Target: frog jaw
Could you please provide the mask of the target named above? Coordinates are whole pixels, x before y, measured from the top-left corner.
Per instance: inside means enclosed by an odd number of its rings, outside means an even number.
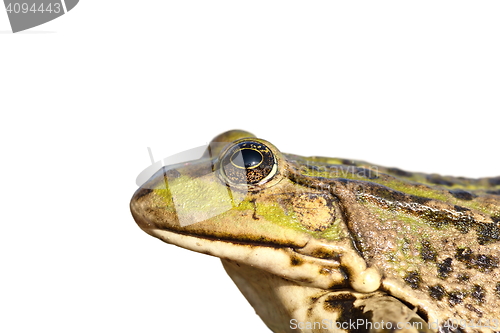
[[[159,229],[147,229],[149,234],[171,244],[202,253],[218,257],[222,260],[225,269],[243,294],[268,326],[275,324],[283,325],[292,319],[315,322],[315,318],[330,318],[341,315],[342,310],[338,308],[346,298],[360,300],[353,304],[361,311],[366,308],[366,316],[374,315],[373,322],[405,322],[411,319],[425,323],[412,308],[398,298],[379,290],[381,277],[375,268],[366,268],[355,273],[357,258],[348,255],[341,244],[329,246],[330,250],[336,249],[339,254],[336,260],[315,258],[305,253],[316,253],[321,244],[314,239],[301,249],[295,249],[288,247],[279,248],[266,246],[237,243],[196,237]],[[262,288],[271,290],[273,294],[272,302],[265,301],[267,292],[263,292]],[[279,317],[274,307],[286,309],[284,317]],[[302,307],[300,301],[306,304],[313,303],[314,311]],[[262,286],[263,278],[268,285]],[[297,294],[301,296],[297,302]],[[350,318],[354,321],[360,318]],[[400,317],[395,317],[395,312]]]
[[[326,246],[319,241],[312,238],[304,247],[295,249],[291,247],[275,247],[224,241],[181,234],[167,230],[155,229],[144,229],[147,233],[164,241],[190,250],[249,265],[268,272],[288,280],[294,281],[302,285],[323,289],[342,288],[351,288],[359,292],[371,292],[377,290],[381,283],[380,273],[373,267],[367,268],[363,259],[355,255],[351,255],[352,251],[345,251],[345,244],[329,245],[328,249],[335,259],[323,259],[313,256],[321,247],[323,254]]]

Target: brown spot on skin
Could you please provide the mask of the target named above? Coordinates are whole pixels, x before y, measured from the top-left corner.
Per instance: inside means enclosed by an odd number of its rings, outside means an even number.
[[[249,201],[252,203],[254,209],[253,210],[252,218],[255,220],[259,220],[259,217],[257,215],[257,208],[256,199],[253,199]]]
[[[318,248],[318,249],[311,252],[311,256],[315,258],[326,259],[332,259],[336,261],[340,261],[340,257],[338,253],[334,253],[330,250],[326,248]]]
[[[457,303],[458,304],[462,303],[466,295],[464,292],[456,291],[454,292],[452,292],[448,293],[449,300],[449,304],[454,307]]]
[[[500,195],[500,190],[487,190],[486,193],[494,195]]]
[[[336,312],[340,315],[337,320],[338,323],[348,323],[354,319],[352,318],[360,319],[364,319],[371,320],[371,313],[364,313],[362,307],[355,307],[354,302],[358,299],[354,296],[349,294],[341,293],[343,294],[329,296],[324,303],[324,310],[332,312]]]
[[[433,248],[428,240],[423,240],[421,243],[421,247],[420,254],[423,260],[426,261],[431,261],[435,262],[436,260],[437,255]]]
[[[455,258],[457,258],[459,261],[470,262],[472,258],[472,251],[471,249],[467,247],[468,248],[460,249],[461,248],[456,249],[456,253]]]
[[[500,176],[498,177],[493,177],[488,179],[489,182],[491,186],[493,186],[500,185]]]
[[[500,298],[500,282],[497,282],[495,288],[495,294],[498,295],[496,296]]]
[[[341,162],[343,165],[356,166],[356,163],[355,162],[351,160],[343,159]]]
[[[354,302],[358,299],[354,296],[349,294],[342,294],[338,295],[333,295],[328,297],[324,302],[323,306],[326,311],[333,312],[337,312],[342,313],[343,310],[350,311],[354,306]]]
[[[471,278],[466,274],[458,274],[457,276],[457,280],[460,282],[465,282],[469,280]]]
[[[454,259],[447,257],[449,258],[444,259],[443,262],[437,264],[437,267],[438,277],[442,279],[446,279],[453,270],[452,265],[451,267],[452,261]]]
[[[426,176],[427,180],[427,181],[433,184],[439,185],[452,186],[453,186],[453,182],[450,181],[446,179],[442,176],[437,174],[430,174]]]
[[[290,263],[293,266],[299,266],[303,264],[304,263],[303,259],[300,258],[295,256],[291,256]]]
[[[482,311],[481,311],[473,306],[473,305],[470,304],[466,304],[464,305],[467,310],[474,312],[478,315],[478,316],[480,319],[483,315]]]
[[[379,178],[376,173],[372,170],[364,168],[355,168],[357,169],[353,170],[357,172],[355,173],[357,176],[366,178],[371,180],[373,179],[377,179]]]
[[[393,168],[388,168],[387,171],[390,174],[392,174],[396,176],[406,177],[410,178],[413,177],[413,174],[414,173],[403,170],[400,170],[402,169],[391,167]]]
[[[466,200],[468,201],[473,199],[478,196],[476,196],[476,195],[467,191],[460,189],[456,189],[454,190],[449,190],[449,193],[454,197],[461,200]]]
[[[475,285],[472,290],[471,295],[474,298],[479,302],[481,303],[484,302],[485,295],[485,291],[484,290],[481,286],[477,285]]]
[[[431,297],[437,300],[442,300],[445,295],[446,295],[446,292],[442,285],[437,285],[435,286],[430,286],[429,289],[429,293]]]
[[[456,205],[453,206],[456,211],[459,212],[470,212],[470,209],[462,206]]]
[[[490,255],[474,254],[472,250],[469,247],[461,249],[457,249],[455,257],[458,260],[464,263],[468,269],[472,268],[477,270],[481,272],[488,272],[498,267],[499,262],[498,258]]]
[[[476,227],[476,230],[478,238],[478,242],[482,245],[483,245],[495,242],[499,240],[500,240],[500,229],[497,223],[495,222],[493,223],[478,223]]]
[[[412,272],[408,272],[406,276],[404,277],[404,281],[408,283],[412,289],[418,289],[421,282],[421,279],[419,273],[414,271],[410,271]]]

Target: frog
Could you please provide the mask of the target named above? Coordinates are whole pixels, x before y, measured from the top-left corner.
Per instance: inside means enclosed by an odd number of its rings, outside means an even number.
[[[220,258],[224,269],[270,330],[277,333],[310,332],[500,332],[500,177],[470,178],[411,172],[355,160],[317,156],[307,157],[281,152],[271,143],[243,130],[232,130],[215,136],[200,159],[163,167],[135,192],[130,203],[130,210],[135,221],[143,231],[169,244]]]

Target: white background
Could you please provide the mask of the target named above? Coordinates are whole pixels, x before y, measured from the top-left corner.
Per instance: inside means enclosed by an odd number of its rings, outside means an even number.
[[[270,141],[284,152],[352,158],[410,170],[476,177],[500,175],[498,145],[500,98],[500,5],[494,2],[420,1],[410,4],[397,1],[366,2],[296,1],[82,1],[65,16],[23,33],[11,34],[6,12],[0,10],[1,209],[0,238],[0,332],[263,332],[267,330],[223,271],[218,259],[169,246],[147,235],[136,226],[127,208],[138,174],[149,165],[148,146],[158,159],[207,143],[213,136],[231,128],[242,128]]]

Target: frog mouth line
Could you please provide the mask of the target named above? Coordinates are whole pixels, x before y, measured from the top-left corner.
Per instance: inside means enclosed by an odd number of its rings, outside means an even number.
[[[339,259],[339,255],[322,256],[318,256],[301,252],[302,250],[307,248],[307,243],[301,246],[292,244],[280,244],[269,242],[250,240],[242,241],[216,236],[213,237],[205,235],[195,235],[180,231],[173,231],[156,228],[152,228],[148,229],[142,229],[149,234],[170,244],[181,246],[175,242],[167,241],[161,236],[159,234],[164,233],[172,236],[177,235],[181,238],[198,240],[223,246],[223,244],[227,244],[231,246],[240,247],[247,247],[251,249],[266,248],[277,250],[282,250],[284,249],[300,256],[305,256],[309,258],[325,261],[325,263],[337,263],[336,267],[340,267]],[[190,250],[214,256],[214,254],[210,251],[200,251],[196,249],[188,248]],[[292,265],[300,266],[299,261]]]
[[[338,253],[323,253],[320,251],[314,251],[307,250],[310,242],[305,243],[304,245],[290,244],[278,244],[275,242],[270,242],[250,240],[243,241],[217,236],[199,235],[195,235],[185,232],[177,230],[174,231],[157,228],[142,229],[154,237],[161,239],[170,244],[177,245],[177,243],[165,241],[164,239],[158,236],[158,232],[162,231],[174,235],[179,235],[186,238],[204,240],[208,242],[217,242],[217,244],[231,244],[235,246],[243,247],[256,248],[285,249],[292,252],[296,255],[318,260],[330,265],[335,264],[335,268],[341,269],[339,260],[340,254]],[[300,266],[302,262],[300,258],[292,258],[291,261],[293,261],[292,265],[296,266]],[[212,255],[211,251],[199,251],[195,249],[188,248],[188,249],[205,254]]]
[[[147,233],[167,243],[197,252],[257,267],[276,275],[308,286],[326,289],[330,289],[334,287],[348,287],[348,279],[345,271],[340,265],[339,261],[317,258],[298,252],[299,248],[273,246],[221,240],[205,237],[186,235],[175,232],[159,229],[147,229]]]
[[[338,259],[323,259],[309,255],[318,246],[312,241],[300,248],[253,245],[245,243],[238,243],[182,234],[160,229],[150,229],[145,231],[149,234],[166,242],[189,250],[248,265],[258,268],[283,278],[306,286],[324,289],[335,289],[352,287],[354,291],[366,293],[376,291],[380,286],[380,276],[377,270],[355,265],[360,264],[361,257],[357,258],[348,252],[343,253],[340,247],[338,252]]]

